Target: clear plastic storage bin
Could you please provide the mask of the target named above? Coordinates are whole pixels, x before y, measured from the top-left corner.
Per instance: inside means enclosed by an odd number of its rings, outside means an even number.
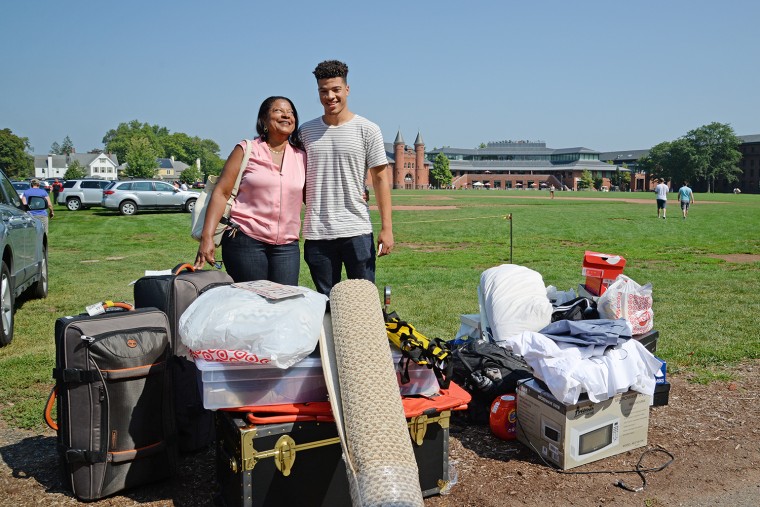
[[[234,408],[244,406],[268,405],[327,401],[327,391],[319,357],[308,357],[289,368],[281,369],[275,366],[245,363],[211,362],[195,358],[195,363],[201,374],[204,407],[208,409]]]
[[[327,390],[319,357],[310,356],[286,369],[281,369],[275,366],[246,363],[226,362],[212,362],[197,357],[194,362],[200,372],[204,407],[211,410],[249,406],[270,405],[327,401]],[[400,350],[392,348],[392,355],[401,396],[425,395],[429,396],[439,391],[439,386],[433,370],[410,361],[408,371],[410,381],[405,384],[401,384],[401,369],[398,363],[402,356]]]

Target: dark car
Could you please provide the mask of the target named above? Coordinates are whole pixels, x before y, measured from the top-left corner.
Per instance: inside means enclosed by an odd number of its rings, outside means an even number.
[[[47,237],[42,222],[27,213],[23,204],[13,183],[0,170],[0,251],[2,251],[2,264],[0,268],[0,347],[11,342],[14,332],[15,299],[28,289],[32,297],[45,298],[48,290]],[[30,197],[28,205],[30,209],[47,209],[47,201],[41,197]]]

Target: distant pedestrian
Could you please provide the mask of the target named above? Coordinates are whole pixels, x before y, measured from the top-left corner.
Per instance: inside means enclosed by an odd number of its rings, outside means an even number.
[[[669,188],[662,178],[659,178],[658,181],[659,182],[655,189],[657,205],[657,218],[660,218],[660,212],[662,209],[662,218],[666,220],[666,215],[667,195],[669,191]]]
[[[554,185],[552,184],[550,187],[550,195],[551,199],[554,199],[555,189]]]
[[[54,215],[53,207],[48,194],[46,191],[40,188],[40,182],[38,179],[34,179],[30,183],[31,187],[25,190],[21,198],[23,204],[27,205],[29,201],[29,198],[35,196],[44,198],[47,204],[47,208],[43,210],[30,210],[28,213],[42,222],[46,233],[48,232],[48,210],[51,219]]]
[[[688,181],[684,181],[682,187],[678,190],[679,198],[683,217],[684,221],[687,218],[690,205],[694,203],[694,199],[692,190],[688,186]]]
[[[63,188],[63,184],[56,178],[53,183],[52,185],[53,197],[53,203],[57,203],[59,193],[61,192]]]
[[[180,190],[185,191],[189,190],[188,189],[188,185],[184,182],[182,182],[180,186]]]

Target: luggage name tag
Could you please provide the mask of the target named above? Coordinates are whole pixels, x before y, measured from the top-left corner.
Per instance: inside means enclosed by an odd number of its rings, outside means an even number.
[[[97,303],[86,306],[86,311],[89,316],[93,316],[105,313],[105,307],[102,301]]]

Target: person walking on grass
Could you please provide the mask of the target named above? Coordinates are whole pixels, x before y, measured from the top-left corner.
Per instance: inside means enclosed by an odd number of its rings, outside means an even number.
[[[350,111],[348,107],[349,86],[347,82],[348,66],[343,62],[332,60],[320,62],[313,72],[317,81],[319,98],[325,113],[300,127],[299,135],[307,155],[303,236],[305,240],[304,255],[316,288],[321,293],[329,296],[332,287],[340,281],[343,266],[349,279],[365,279],[374,283],[376,252],[368,206],[363,196],[366,177],[369,172],[380,216],[381,226],[377,239],[377,256],[385,256],[392,252],[394,245],[392,226],[390,185],[391,181],[383,139],[379,127],[367,119]]]
[[[688,181],[685,180],[682,187],[678,190],[679,198],[683,217],[684,221],[687,218],[690,205],[694,203],[694,199],[692,190],[688,186]]]
[[[663,178],[658,178],[658,184],[655,188],[656,199],[657,203],[657,218],[660,218],[660,211],[662,211],[662,218],[666,220],[666,215],[667,195],[669,191],[667,184],[665,184]]]
[[[44,198],[48,207],[43,210],[30,210],[28,213],[43,223],[44,229],[47,234],[48,230],[48,219],[54,217],[54,210],[47,191],[40,188],[40,181],[37,179],[31,179],[30,188],[26,189],[21,197],[22,203],[26,206],[29,202],[29,198],[35,196]]]

